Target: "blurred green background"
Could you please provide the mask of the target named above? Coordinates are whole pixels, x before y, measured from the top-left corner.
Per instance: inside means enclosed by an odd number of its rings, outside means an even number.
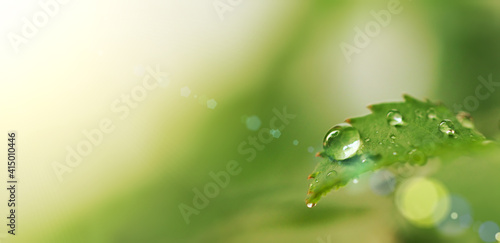
[[[474,117],[477,128],[492,140],[500,138],[500,86],[480,90],[489,97],[479,100],[476,89],[481,85],[480,76],[500,84],[500,2],[491,0],[429,1],[351,1],[317,0],[304,1],[272,0],[212,1],[150,0],[145,1],[73,1],[61,6],[56,16],[17,52],[6,37],[2,42],[1,107],[5,114],[15,114],[1,121],[3,130],[17,129],[20,134],[19,148],[22,152],[19,233],[14,237],[3,235],[5,242],[393,242],[486,242],[496,242],[488,221],[500,224],[499,153],[468,157],[445,163],[435,159],[422,168],[390,168],[396,186],[383,195],[374,188],[374,173],[361,176],[358,183],[329,194],[313,209],[307,208],[304,201],[308,186],[307,177],[318,161],[313,155],[320,150],[323,136],[330,127],[348,118],[367,114],[366,105],[401,100],[404,92],[420,99],[440,100],[450,107],[460,105]],[[402,183],[416,177],[427,177],[441,183],[448,193],[464,199],[470,219],[451,226],[452,234],[437,223],[426,227],[418,226],[402,215],[395,202],[395,193]],[[52,166],[53,161],[64,162],[67,146],[76,146],[83,138],[81,130],[96,128],[103,118],[110,118],[117,128],[60,183]],[[168,86],[155,89],[122,121],[110,107],[113,102],[131,91],[157,64],[167,75]],[[201,191],[214,180],[208,173],[223,171],[231,160],[237,161],[242,172],[233,176],[224,188],[220,188],[206,206],[185,218],[179,205],[193,206],[194,189]],[[36,1],[5,2],[2,9],[2,33],[20,32],[23,18],[43,9]],[[264,134],[275,114],[272,109],[282,110],[297,116],[249,159],[251,153],[237,149],[242,143]],[[385,26],[370,12],[391,14]],[[358,49],[347,57],[342,48],[343,42]],[[360,37],[364,40],[362,47],[355,45]],[[368,36],[359,37],[358,28]]]

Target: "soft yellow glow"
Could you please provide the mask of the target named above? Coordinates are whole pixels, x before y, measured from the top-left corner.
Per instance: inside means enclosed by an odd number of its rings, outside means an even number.
[[[449,209],[449,203],[448,193],[445,187],[437,181],[426,178],[417,178],[406,182],[397,189],[396,196],[396,203],[399,210],[409,221],[421,226],[432,226],[439,222],[446,216]]]

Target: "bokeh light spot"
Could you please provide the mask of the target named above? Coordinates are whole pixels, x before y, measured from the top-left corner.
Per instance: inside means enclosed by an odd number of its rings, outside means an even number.
[[[488,221],[483,223],[482,223],[479,228],[478,232],[481,239],[486,242],[493,242],[497,241],[497,235],[500,230],[499,226],[494,222],[492,221]]]
[[[282,135],[281,134],[280,130],[276,129],[272,129],[271,131],[270,129],[270,133],[274,138],[278,138]]]
[[[395,188],[396,184],[396,179],[393,173],[387,170],[383,169],[378,171],[371,175],[370,180],[370,187],[373,192],[378,195],[384,196],[389,194],[393,192]]]
[[[261,124],[261,119],[260,121],[259,117],[254,115],[246,118],[246,125],[249,130],[256,131],[260,128]]]
[[[399,187],[396,193],[396,204],[399,210],[405,218],[406,218],[411,222],[422,227],[429,227],[435,225],[444,219],[449,213],[450,202],[446,188],[439,182],[435,180],[426,178],[416,178],[407,181]]]

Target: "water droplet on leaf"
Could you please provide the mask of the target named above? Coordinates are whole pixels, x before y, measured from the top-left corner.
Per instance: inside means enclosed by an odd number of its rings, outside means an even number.
[[[337,174],[337,172],[335,171],[331,171],[329,172],[328,172],[326,176],[328,177],[332,175],[333,174]]]
[[[437,119],[437,117],[436,112],[434,108],[429,108],[427,111],[427,116],[428,118],[433,120]]]
[[[344,160],[350,158],[354,156],[358,150],[361,144],[360,137],[358,130],[350,125],[346,123],[342,123],[331,128],[326,135],[324,139],[323,146],[326,154],[334,159],[339,160]]]
[[[313,203],[308,203],[306,204],[308,208],[312,208],[317,204]]]
[[[418,109],[416,110],[415,111],[416,116],[422,118],[424,116],[422,111]]]
[[[454,125],[452,121],[447,119],[446,119],[442,121],[441,122],[439,125],[439,130],[443,133],[449,136],[453,136],[455,134]]]
[[[405,125],[404,120],[403,122],[403,117],[399,111],[397,110],[392,110],[387,113],[387,120],[390,125],[395,126],[401,126]]]

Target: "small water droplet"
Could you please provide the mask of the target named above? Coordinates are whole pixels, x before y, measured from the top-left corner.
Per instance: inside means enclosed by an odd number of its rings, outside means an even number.
[[[433,120],[437,119],[437,117],[436,112],[434,108],[429,108],[427,111],[427,116],[428,118]]]
[[[457,120],[461,123],[461,125],[467,128],[472,129],[474,128],[474,125],[472,117],[469,113],[462,111],[460,111],[456,116]]]
[[[423,165],[427,162],[427,156],[421,151],[417,149],[413,149],[408,153],[409,157],[409,159],[412,164]]]
[[[319,182],[318,179],[315,179],[315,183],[318,183]]]
[[[337,172],[335,171],[332,171],[328,172],[326,176],[329,177],[329,176],[337,174]]]
[[[447,119],[446,119],[442,121],[441,121],[439,125],[439,130],[443,133],[449,136],[453,136],[455,134],[454,125],[452,121]]]
[[[358,178],[354,178],[353,181],[354,184],[357,184],[359,182]]]
[[[401,126],[405,125],[404,120],[403,122],[403,117],[399,111],[394,109],[387,113],[387,120],[390,125],[395,126]]]
[[[306,204],[308,208],[312,208],[317,205],[314,203],[308,203]]]
[[[370,140],[368,137],[365,141],[365,142],[369,142]]]
[[[299,143],[299,141],[298,140],[294,140],[293,143],[293,145],[297,146]]]
[[[342,123],[331,128],[326,135],[324,139],[323,145],[326,155],[327,155],[337,160],[344,160],[353,157],[361,146],[359,131],[357,129],[346,123]]]
[[[418,109],[416,110],[415,111],[415,115],[420,118],[422,118],[424,115],[422,111]]]
[[[394,152],[391,154],[396,155],[397,155],[397,152]]]

